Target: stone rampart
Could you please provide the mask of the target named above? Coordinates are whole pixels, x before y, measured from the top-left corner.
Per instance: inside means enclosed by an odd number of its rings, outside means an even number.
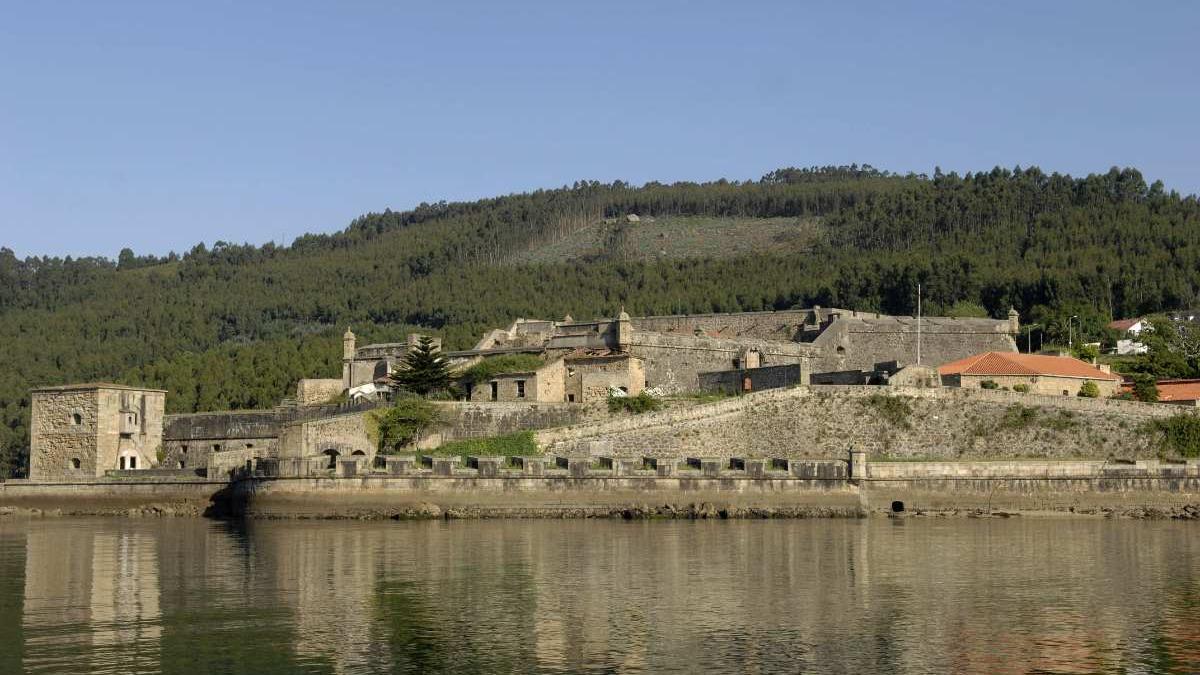
[[[801,343],[775,342],[761,339],[739,338],[727,338],[634,331],[629,346],[630,353],[644,360],[647,386],[661,389],[668,392],[696,391],[700,388],[699,373],[727,370],[740,366],[739,360],[748,349],[758,349],[762,365],[800,364],[813,354],[814,350],[810,345]]]
[[[765,391],[707,404],[634,416],[628,415],[566,429],[548,429],[537,434],[540,447],[553,454],[610,454],[616,456],[672,456],[842,458],[851,446],[879,457],[950,460],[1020,458],[1143,458],[1155,456],[1151,437],[1139,431],[1142,421],[1178,414],[1178,407],[1102,399],[1044,396],[1007,392],[969,389],[847,386],[815,386]]]

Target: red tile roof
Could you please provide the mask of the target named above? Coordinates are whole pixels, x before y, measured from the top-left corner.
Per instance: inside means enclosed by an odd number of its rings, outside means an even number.
[[[1182,401],[1191,401],[1200,400],[1200,379],[1180,379],[1178,380],[1163,380],[1156,383],[1159,402]]]
[[[985,352],[943,365],[938,368],[939,375],[951,375],[956,374],[982,376],[1049,376],[1119,381],[1120,377],[1111,373],[1107,373],[1090,364],[1076,358],[1043,355],[1023,354],[1012,352]]]
[[[1109,323],[1107,327],[1122,332],[1129,331],[1134,325],[1144,320],[1141,318],[1132,318],[1130,319],[1116,320]]]

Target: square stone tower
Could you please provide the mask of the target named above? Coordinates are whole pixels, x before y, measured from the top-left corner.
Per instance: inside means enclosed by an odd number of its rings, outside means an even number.
[[[166,391],[99,383],[70,385],[36,389],[31,392],[32,406],[30,466],[30,480],[45,480],[102,477],[108,469],[147,469],[158,465],[157,454],[161,447]]]

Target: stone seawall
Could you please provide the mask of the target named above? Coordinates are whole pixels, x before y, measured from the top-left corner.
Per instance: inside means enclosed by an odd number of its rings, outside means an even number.
[[[1147,458],[1155,456],[1154,438],[1138,430],[1144,421],[1180,414],[1180,407],[1112,400],[1048,396],[973,389],[846,386],[813,386],[759,392],[686,408],[612,418],[600,422],[538,432],[537,441],[546,453],[627,456],[669,456],[841,458],[851,446],[877,457],[944,460],[1026,458],[1065,459]]]
[[[135,480],[45,483],[13,481],[0,485],[0,514],[13,508],[72,515],[201,515],[277,518],[669,517],[674,518],[789,517],[859,517],[876,514],[1032,515],[1058,513],[1143,516],[1200,519],[1200,462],[1121,464],[1102,462],[966,462],[962,463],[826,461],[765,464],[748,460],[725,465],[705,462],[701,471],[685,470],[684,462],[660,464],[654,470],[620,464],[607,469],[571,462],[568,468],[509,469],[477,462],[478,468],[437,467],[424,469],[408,466],[397,475],[269,477],[254,474],[231,483],[195,480]]]
[[[16,510],[57,515],[155,515],[216,516],[229,514],[228,500],[231,484],[221,481],[152,478],[147,479],[38,482],[15,480],[0,482],[0,509]]]

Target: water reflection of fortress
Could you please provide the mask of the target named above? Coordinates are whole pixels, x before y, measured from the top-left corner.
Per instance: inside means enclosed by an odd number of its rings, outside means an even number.
[[[279,650],[278,658],[295,666],[333,672],[572,670],[588,665],[613,672],[720,669],[736,662],[748,671],[769,672],[841,666],[846,672],[1007,672],[1121,669],[1131,649],[1157,642],[1183,663],[1199,663],[1200,630],[1191,624],[1166,622],[1163,635],[1144,635],[1152,601],[1166,601],[1172,589],[1131,572],[1198,563],[1198,546],[1158,530],[1121,529],[1121,544],[1098,556],[1098,522],[1056,522],[1054,541],[1039,542],[1051,528],[958,523],[951,531],[923,523],[828,521],[813,523],[621,523],[526,522],[374,524],[272,523],[237,532],[215,523],[107,525],[94,528],[49,521],[29,531],[26,541],[24,627],[26,669],[77,670],[81,653],[92,671],[157,670],[167,654],[185,653],[198,664],[213,663],[229,644],[193,642],[188,632],[164,628],[164,616],[182,613],[203,594],[236,613],[270,605],[275,640],[253,648]],[[1079,597],[1099,589],[1116,600],[1091,607]],[[1030,551],[1042,551],[1033,566],[1045,574],[1020,577]]]

